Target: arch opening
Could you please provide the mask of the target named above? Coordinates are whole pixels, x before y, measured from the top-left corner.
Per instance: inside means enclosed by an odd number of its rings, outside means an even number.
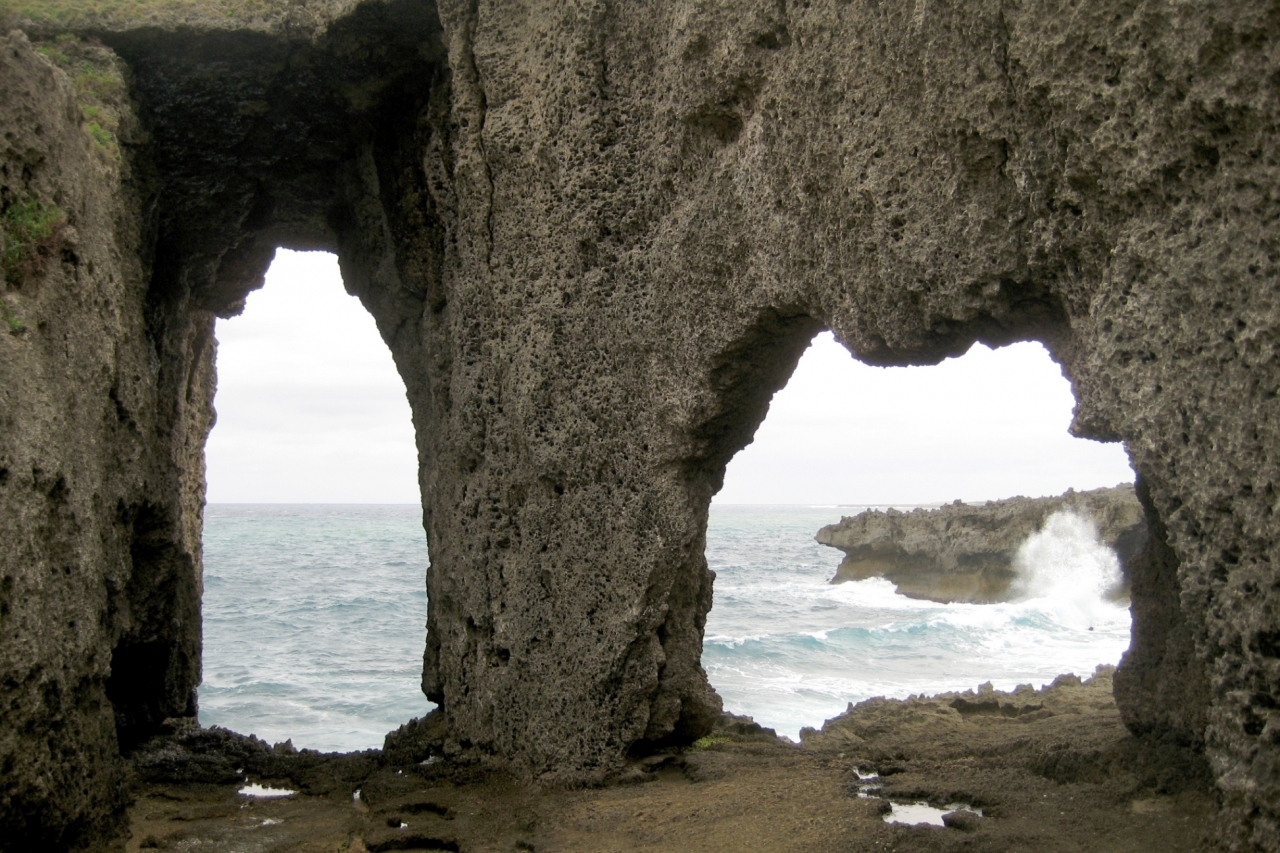
[[[387,732],[433,708],[419,688],[427,602],[423,582],[427,559],[417,484],[417,452],[405,388],[369,313],[344,291],[335,255],[281,250],[267,273],[265,287],[249,297],[243,316],[218,321],[218,420],[206,445],[208,496],[204,519],[203,680],[198,693],[200,722],[306,748],[342,752],[379,746]]]
[[[1046,683],[1065,671],[1087,676],[1098,664],[1116,664],[1131,642],[1128,603],[1114,588],[1120,569],[1116,556],[1073,516],[1053,517],[1021,548],[1014,562],[1024,581],[997,603],[973,603],[906,597],[884,576],[833,584],[843,554],[814,540],[819,530],[865,510],[937,508],[957,500],[971,506],[1014,496],[1045,497],[1132,482],[1133,474],[1122,446],[1074,438],[1067,432],[1074,402],[1070,386],[1041,344],[1024,342],[993,350],[977,343],[964,355],[931,367],[873,367],[857,362],[826,332],[816,337],[748,445],[734,457],[709,512],[706,557],[716,574],[714,605],[707,618],[702,663],[729,711],[744,713],[792,738],[866,698],[970,689],[987,680],[1004,690],[1025,682]]]

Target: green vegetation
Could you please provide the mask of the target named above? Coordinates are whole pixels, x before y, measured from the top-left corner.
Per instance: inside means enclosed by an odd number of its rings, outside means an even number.
[[[114,158],[118,158],[119,152],[115,134],[113,130],[118,124],[115,115],[102,107],[82,105],[81,112],[85,119],[85,129],[99,150],[110,155]]]
[[[89,122],[86,126],[87,131],[98,147],[103,150],[114,153],[118,153],[115,149],[115,137],[113,133],[105,128],[97,122]]]
[[[291,4],[288,0],[0,0],[0,18],[9,15],[35,22],[72,26],[83,23],[109,21],[123,22],[175,19],[242,17],[246,19],[259,18],[286,11]]]
[[[103,100],[115,98],[124,92],[124,83],[118,74],[97,69],[86,63],[72,79],[80,96]]]
[[[0,301],[0,318],[8,327],[10,334],[18,335],[26,330],[25,324],[17,317],[12,312],[7,302]]]
[[[46,45],[38,48],[37,52],[59,65],[66,65],[70,60],[69,56],[55,47]]]
[[[727,736],[719,735],[707,735],[700,738],[693,743],[691,748],[699,751],[711,749],[730,740]]]
[[[65,34],[38,47],[37,51],[65,71],[71,78],[84,121],[85,131],[93,142],[96,150],[111,160],[119,160],[120,152],[117,137],[119,122],[119,106],[126,93],[125,83],[109,52],[99,44],[83,41],[75,35]]]
[[[17,287],[28,277],[42,272],[45,259],[56,243],[65,221],[62,211],[57,208],[34,200],[24,200],[11,203],[0,214],[0,270],[6,283]],[[16,320],[9,314],[6,306],[4,318],[13,330]]]

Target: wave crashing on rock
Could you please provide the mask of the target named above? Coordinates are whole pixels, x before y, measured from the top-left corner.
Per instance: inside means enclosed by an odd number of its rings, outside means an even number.
[[[935,509],[869,510],[822,528],[815,537],[819,543],[840,549],[845,555],[831,583],[882,577],[892,581],[901,595],[940,602],[987,603],[1041,597],[1063,585],[1094,600],[1103,596],[1116,600],[1127,596],[1126,562],[1141,549],[1147,538],[1146,522],[1131,484],[1046,498],[1015,497],[983,504],[954,503]]]

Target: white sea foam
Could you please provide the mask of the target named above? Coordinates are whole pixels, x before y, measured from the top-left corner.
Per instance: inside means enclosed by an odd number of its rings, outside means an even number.
[[[1063,672],[1091,673],[1098,663],[1116,663],[1129,642],[1129,612],[1104,596],[1118,578],[1118,564],[1087,521],[1070,515],[1056,516],[1022,548],[1018,563],[1027,576],[1017,600],[998,604],[942,604],[898,596],[891,582],[877,578],[837,585],[827,583],[839,560],[839,552],[812,544],[813,531],[837,518],[822,519],[819,511],[806,508],[714,508],[708,536],[708,563],[716,570],[715,605],[708,619],[703,662],[728,709],[747,714],[793,739],[801,726],[817,726],[852,703],[874,696],[896,697],[971,688],[988,679],[1003,690],[1021,683],[1044,684]],[[773,523],[772,537],[758,532]]]
[[[1106,597],[1121,584],[1121,572],[1117,554],[1101,542],[1096,525],[1092,520],[1066,509],[1050,515],[1041,531],[1027,538],[1014,561],[1020,576],[1015,590],[1022,601],[1036,602],[1060,624],[1086,628],[1115,619],[1117,606]]]
[[[288,789],[263,786],[257,783],[244,785],[238,792],[240,795],[258,799],[267,799],[282,798],[292,796],[298,793],[297,791]]]
[[[707,539],[707,564],[718,573],[704,640],[703,666],[731,712],[746,713],[790,738],[866,698],[967,689],[989,680],[998,688],[1047,683],[1062,672],[1091,673],[1099,663],[1116,663],[1129,642],[1129,612],[1103,595],[1115,580],[1116,566],[1084,522],[1056,517],[1021,550],[1027,578],[1020,600],[994,605],[944,604],[904,598],[884,579],[829,585],[841,554],[812,540],[819,527],[839,520],[843,508],[712,506]],[[420,693],[426,554],[417,507],[210,507],[206,515],[205,680],[200,692],[200,721],[320,750],[351,750],[380,746],[385,732],[432,708]]]

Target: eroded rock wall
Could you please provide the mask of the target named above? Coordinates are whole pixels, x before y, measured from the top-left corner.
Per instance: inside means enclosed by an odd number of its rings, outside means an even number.
[[[487,755],[542,779],[600,778],[632,752],[706,732],[720,706],[698,663],[713,579],[703,557],[707,505],[732,454],[746,444],[813,333],[827,326],[860,358],[878,364],[931,363],[982,342],[1045,341],[1074,384],[1078,434],[1126,443],[1168,548],[1152,557],[1134,633],[1173,640],[1136,643],[1121,672],[1141,672],[1119,696],[1129,726],[1208,746],[1226,802],[1226,844],[1240,850],[1280,848],[1280,786],[1273,780],[1280,646],[1273,581],[1277,421],[1276,129],[1274,19],[1266,4],[839,2],[764,0],[600,3],[536,1],[316,2],[212,21],[196,16],[85,24],[126,59],[149,139],[135,159],[160,165],[153,276],[127,299],[147,320],[159,435],[200,436],[172,377],[203,377],[198,332],[257,285],[274,245],[339,249],[348,285],[373,313],[405,379],[418,433],[424,513],[432,557],[424,691],[443,704],[451,751]],[[1159,710],[1170,684],[1208,679],[1175,718]],[[111,389],[84,376],[65,387],[92,390],[78,414],[107,406]],[[128,442],[105,433],[84,455],[95,466]],[[186,507],[199,494],[192,476],[174,474],[156,494],[181,482]],[[34,389],[58,419],[74,408],[61,397]],[[15,423],[4,440],[24,443],[42,427]],[[116,455],[132,478],[149,464]],[[143,238],[117,262],[150,255]],[[133,340],[112,326],[103,339]]]
[[[276,245],[333,249],[353,203],[343,198],[345,172],[387,128],[376,119],[434,81],[435,10],[419,3],[285,3],[262,18],[177,13],[139,22],[100,17],[68,27],[42,19],[29,21],[38,49],[16,32],[0,69],[1,213],[6,251],[0,487],[6,548],[0,559],[4,713],[0,744],[4,798],[0,802],[0,850],[65,849],[118,846],[125,799],[120,756],[173,717],[194,716],[200,671],[200,537],[204,491],[203,446],[213,420],[214,317],[236,313],[261,279]],[[33,212],[49,220],[34,243],[10,219]],[[8,253],[20,239],[32,245],[11,274]]]
[[[1190,629],[1191,616],[1182,605],[1178,578],[1179,558],[1170,544],[1169,532],[1150,505],[1151,496],[1142,477],[1136,482],[1136,492],[1147,516],[1156,520],[1140,551],[1128,561],[1127,573],[1131,591],[1131,608],[1135,625],[1142,627],[1134,632],[1115,679],[1116,701],[1127,727],[1137,734],[1203,750],[1211,698],[1210,687],[1201,659],[1195,650],[1196,633]]]
[[[826,325],[860,358],[877,364],[928,363],[969,346],[1037,337],[1052,349],[1077,389],[1077,433],[1127,443],[1180,567],[1160,576],[1161,596],[1182,602],[1189,641],[1169,644],[1158,661],[1137,646],[1129,664],[1157,672],[1145,684],[1205,677],[1191,647],[1202,650],[1216,697],[1207,733],[1239,847],[1271,848],[1280,792],[1257,776],[1274,748],[1264,734],[1274,695],[1266,570],[1274,554],[1276,296],[1271,193],[1275,155],[1272,23],[1262,5],[1063,4],[799,4],[746,1],[699,4],[442,4],[452,70],[456,209],[445,262],[446,371],[450,409],[424,494],[432,520],[431,624],[425,681],[464,740],[550,768],[606,762],[618,747],[706,718],[696,658],[706,588],[701,561],[704,510],[730,455],[747,440],[807,336]],[[1202,716],[1144,718],[1156,701],[1129,693],[1131,725],[1195,726]],[[1137,607],[1135,631],[1143,635],[1151,612]],[[1205,732],[1170,732],[1192,743]]]
[[[167,717],[194,715],[200,641],[200,520],[203,503],[203,443],[210,424],[212,385],[212,317],[185,314],[168,344],[188,354],[176,376],[147,310],[149,248],[140,207],[149,183],[121,152],[140,135],[125,89],[125,66],[105,48],[63,42],[54,59],[38,53],[20,31],[0,41],[0,220],[4,233],[3,323],[0,330],[0,680],[0,850],[103,848],[115,842],[126,798],[119,750]],[[69,75],[54,60],[74,67]]]

